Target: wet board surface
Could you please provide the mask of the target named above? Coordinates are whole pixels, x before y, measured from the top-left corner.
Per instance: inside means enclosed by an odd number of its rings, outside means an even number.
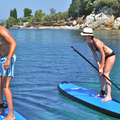
[[[99,94],[95,92],[79,86],[69,83],[65,82],[63,82],[59,84],[58,87],[59,92],[63,94],[65,96],[75,101],[84,105],[97,111],[113,117],[120,118],[120,100],[114,99],[110,100],[112,101],[108,101],[104,102],[100,100],[104,98],[100,97],[95,97],[95,95]]]
[[[25,118],[17,112],[14,110],[14,114],[16,118],[15,120],[28,120]],[[1,115],[0,116],[0,120],[2,120],[6,118],[8,114],[8,108],[3,109],[5,110],[5,114]]]

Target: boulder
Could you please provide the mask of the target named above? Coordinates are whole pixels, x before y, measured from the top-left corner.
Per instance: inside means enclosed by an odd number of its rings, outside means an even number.
[[[90,27],[94,29],[108,29],[110,26],[111,28],[110,29],[112,29],[111,25],[112,24],[114,23],[114,16],[109,14],[101,13],[100,13],[96,15],[92,13],[93,14],[91,14],[88,16],[86,18],[83,24],[80,25],[80,29],[83,29],[85,27]]]
[[[119,17],[114,21],[113,28],[113,29],[118,30],[120,30],[120,17]]]

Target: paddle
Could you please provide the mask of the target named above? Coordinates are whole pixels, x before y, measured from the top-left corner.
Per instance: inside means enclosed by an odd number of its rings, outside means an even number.
[[[97,68],[89,61],[80,53],[72,46],[70,47],[73,48],[74,51],[76,52],[82,57],[91,65],[99,72],[98,68]],[[116,85],[107,77],[103,74],[102,74],[105,78],[113,84],[116,88],[120,90],[120,88]]]

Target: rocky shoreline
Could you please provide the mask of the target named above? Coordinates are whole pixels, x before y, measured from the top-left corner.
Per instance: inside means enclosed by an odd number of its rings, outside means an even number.
[[[15,26],[13,26],[8,29],[61,29],[61,30],[65,29],[68,30],[66,29],[73,30],[79,30],[80,26],[76,25],[78,26],[42,26],[32,27],[34,26],[29,27],[25,27],[21,26],[23,27],[19,26],[13,25]]]
[[[95,14],[91,14],[88,16],[86,18],[83,24],[80,25],[80,29],[83,29],[85,27],[90,27],[94,29],[101,30],[120,30],[120,17],[119,17],[115,19],[115,18],[116,17],[111,14],[100,13],[96,15]]]
[[[42,26],[38,27],[37,28],[35,27],[30,27],[27,29],[62,29],[60,30],[65,29],[78,30],[79,30],[79,26]]]
[[[79,18],[79,20],[74,20],[69,22],[71,22],[71,25],[67,26],[69,25],[63,25],[59,26],[61,25],[51,26],[53,25],[49,26],[38,25],[34,26],[26,27],[28,23],[24,23],[23,25],[15,25],[9,28],[12,29],[62,29],[60,30],[65,29],[77,30],[81,30],[85,27],[90,27],[96,30],[120,30],[120,17],[119,17],[115,19],[115,17],[111,14],[102,13],[96,14],[96,15],[92,13],[93,14],[88,15],[84,20],[83,17]],[[66,22],[62,23],[65,24],[65,23]]]

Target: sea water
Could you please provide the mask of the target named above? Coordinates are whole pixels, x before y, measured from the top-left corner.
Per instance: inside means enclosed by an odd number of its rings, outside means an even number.
[[[54,30],[48,29],[44,30],[16,29],[10,29],[9,31],[11,35],[15,40],[17,42],[17,46],[16,51],[17,59],[15,67],[15,77],[11,81],[10,88],[12,92],[13,96],[14,109],[22,115],[28,120],[118,120],[115,118],[113,118],[98,112],[82,105],[63,96],[57,89],[57,85],[63,81],[66,81],[86,88],[92,90],[96,92],[100,91],[99,77],[98,76],[97,71],[75,52],[73,50],[70,46],[73,46],[92,63],[97,67],[97,65],[90,50],[80,34],[81,30]],[[95,31],[94,33],[96,38],[100,39],[114,51],[116,55],[116,61],[110,75],[112,81],[120,88],[120,31]],[[112,97],[120,99],[120,91],[116,87],[112,86]]]

